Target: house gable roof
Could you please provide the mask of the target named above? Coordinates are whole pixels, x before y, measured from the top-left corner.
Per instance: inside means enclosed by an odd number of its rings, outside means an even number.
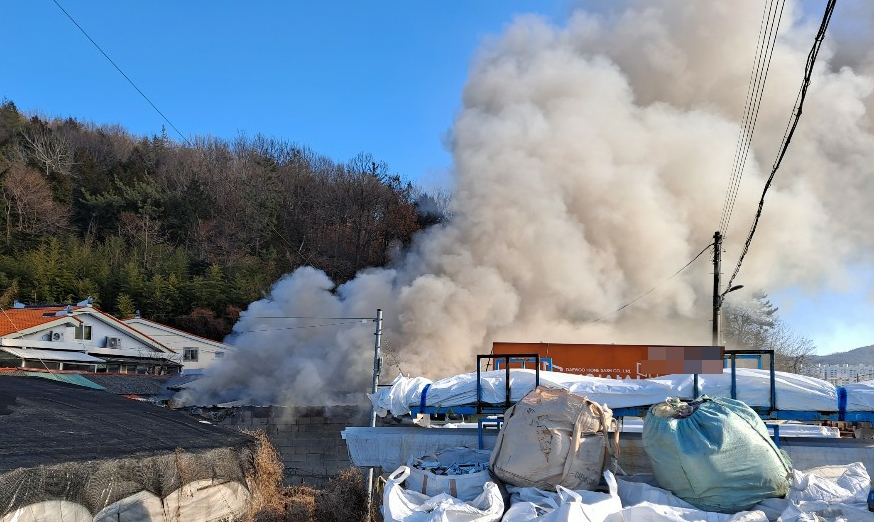
[[[173,350],[151,337],[128,325],[124,322],[114,317],[91,306],[84,306],[82,307],[73,307],[72,313],[74,317],[77,316],[87,315],[129,335],[154,348],[158,351],[166,353],[175,354]]]
[[[18,337],[50,328],[56,325],[84,323],[81,316],[86,315],[93,319],[104,323],[136,339],[157,351],[172,354],[176,353],[162,343],[108,314],[90,305],[79,305],[62,305],[38,306],[8,309],[0,311],[0,337]]]
[[[201,343],[205,343],[224,350],[234,350],[235,346],[209,339],[153,321],[138,317],[131,319],[127,319],[121,322],[123,322],[136,330],[137,325],[147,326],[173,335],[197,341]]]
[[[45,328],[74,322],[80,324],[80,320],[67,314],[57,315],[67,310],[67,306],[51,306],[48,307],[19,308],[0,310],[0,337],[12,334],[22,335]]]

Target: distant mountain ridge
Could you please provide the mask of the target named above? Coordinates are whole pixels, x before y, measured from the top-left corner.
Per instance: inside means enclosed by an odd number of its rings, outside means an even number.
[[[851,365],[862,364],[874,364],[874,345],[870,345],[843,352],[841,352],[818,356],[810,356],[807,362],[809,364],[847,364]]]

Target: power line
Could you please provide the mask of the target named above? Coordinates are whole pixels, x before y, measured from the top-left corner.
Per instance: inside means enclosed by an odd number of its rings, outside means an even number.
[[[807,59],[803,81],[793,109],[793,113],[784,135],[778,154],[772,167],[770,175],[764,187],[759,203],[757,212],[735,269],[726,287],[731,288],[733,282],[739,271],[743,261],[747,253],[762,213],[765,196],[785,155],[802,113],[802,108],[810,82],[814,64],[825,35],[826,30],[835,6],[836,0],[829,0],[822,21]]]
[[[312,325],[288,327],[276,328],[270,328],[250,330],[232,331],[231,334],[246,333],[263,332],[285,330],[303,329],[336,326],[359,324],[363,324],[359,321],[352,322],[345,322],[325,324]]]
[[[765,84],[767,77],[779,26],[779,21],[782,17],[783,4],[781,0],[779,14],[776,24],[771,23],[771,30],[768,32],[770,40],[767,63],[766,65],[760,62],[760,72],[764,67],[764,77],[760,73],[758,76],[761,80],[757,86],[755,106],[752,119],[748,119],[748,127],[747,137],[742,144],[743,150],[741,154],[736,158],[735,170],[736,174],[734,183],[730,190],[730,197],[726,200],[727,205],[725,210],[724,217],[720,230],[726,232],[728,228],[735,203],[740,184],[746,164],[758,115]],[[774,9],[772,13],[777,12]]]
[[[691,260],[676,272],[672,275],[652,288],[650,290],[631,301],[625,304],[616,310],[600,317],[591,322],[599,322],[603,319],[620,311],[631,305],[650,294],[660,286],[678,275],[687,268],[714,244],[712,242],[706,246]]]
[[[765,7],[760,28],[756,54],[747,93],[746,105],[732,167],[732,172],[718,229],[724,234],[728,227],[747,160],[756,124],[764,88],[767,78],[780,21],[782,17],[784,4],[783,0],[776,3],[768,2]]]
[[[320,320],[352,320],[371,321],[375,321],[375,317],[326,317],[304,316],[261,316],[241,315],[239,319],[297,319]]]
[[[181,137],[184,142],[190,146],[191,144],[172,122],[166,117],[148,97],[108,55],[58,2],[57,0],[52,0],[58,7],[70,20],[116,69],[134,88],[149,104],[170,126]]]
[[[767,2],[765,6],[759,31],[758,43],[745,103],[745,110],[739,135],[732,166],[732,171],[719,226],[719,230],[726,229],[745,165],[755,125],[753,114],[757,116],[767,72],[763,77],[761,73],[764,68],[763,49],[769,48],[767,64],[770,65],[770,57],[776,37],[776,31],[772,22],[775,12],[775,3]],[[779,13],[782,15],[782,6]]]

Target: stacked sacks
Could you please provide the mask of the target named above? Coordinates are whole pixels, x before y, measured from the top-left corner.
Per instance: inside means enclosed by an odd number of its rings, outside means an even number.
[[[562,389],[539,386],[507,411],[491,457],[490,468],[495,475],[508,484],[523,487],[532,487],[555,491],[558,485],[568,489],[593,490],[599,485],[603,473],[618,448],[618,428],[612,450],[607,431],[615,423],[610,409]]]
[[[748,509],[766,498],[784,497],[788,493],[791,465],[787,456],[774,445],[764,423],[756,413],[744,403],[736,400],[704,397],[690,403],[671,400],[652,406],[645,419],[642,436],[644,448],[650,459],[655,476],[660,486],[702,510],[734,513]]]

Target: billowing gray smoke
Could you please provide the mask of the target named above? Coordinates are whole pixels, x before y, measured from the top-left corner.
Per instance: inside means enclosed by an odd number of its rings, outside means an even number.
[[[258,319],[265,316],[373,317],[378,307],[385,311],[384,339],[404,373],[439,377],[474,370],[475,353],[487,353],[493,341],[709,344],[712,270],[707,253],[677,277],[667,279],[708,245],[719,223],[739,132],[762,12],[760,2],[640,2],[606,13],[575,12],[561,28],[533,16],[521,16],[498,38],[488,43],[474,60],[452,136],[456,178],[452,199],[453,221],[422,234],[392,269],[370,269],[334,291],[327,276],[311,268],[301,269],[277,282],[268,297],[249,306],[229,340],[240,349],[187,397],[202,404],[242,398],[255,403],[324,404],[362,399],[372,375],[373,322],[314,327],[299,326],[350,322]],[[741,274],[745,285],[776,291],[789,285],[840,284],[846,263],[872,263],[868,202],[874,194],[874,146],[870,112],[874,82],[871,54],[837,46],[828,35],[818,60],[801,123],[766,201],[764,214]],[[724,272],[732,271],[793,107],[821,13],[804,14],[796,4],[787,5],[774,53],[752,151],[727,234]],[[661,283],[656,291],[619,313],[612,312]],[[830,31],[840,31],[842,22],[839,4]]]

